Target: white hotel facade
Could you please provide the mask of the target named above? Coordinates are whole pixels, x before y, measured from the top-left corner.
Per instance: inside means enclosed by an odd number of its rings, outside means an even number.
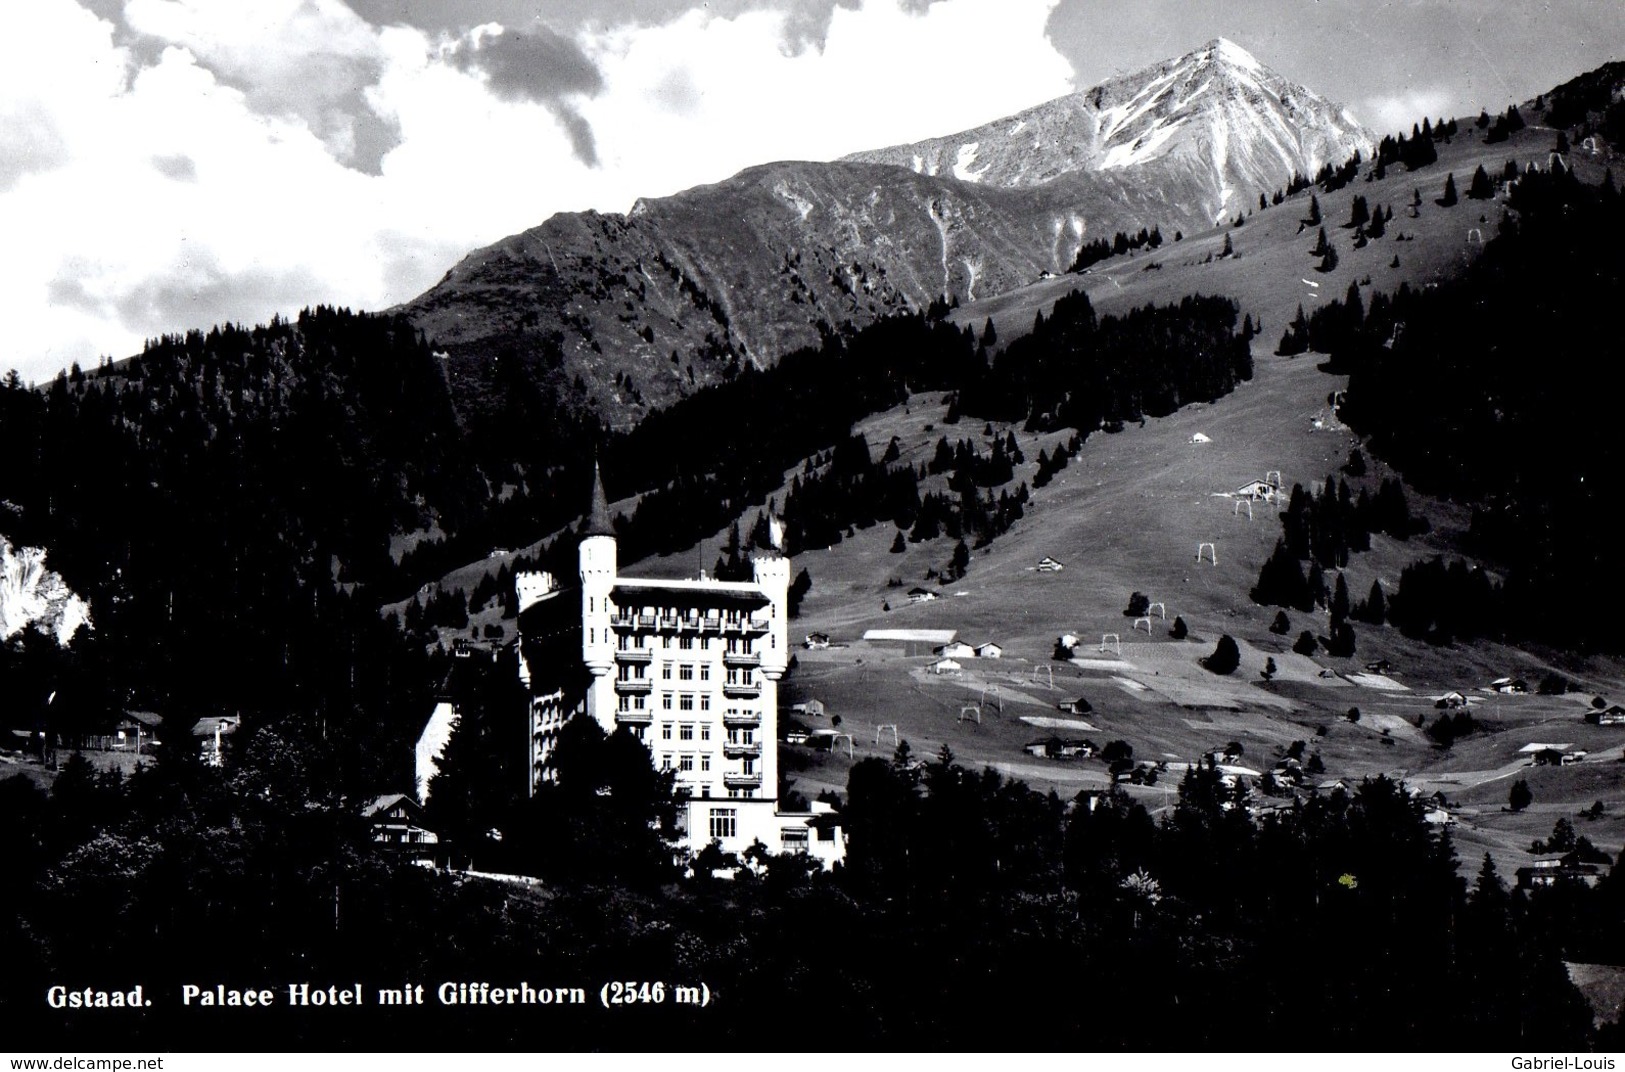
[[[737,854],[759,841],[773,852],[807,852],[828,867],[844,857],[844,836],[831,809],[821,804],[806,812],[783,812],[778,799],[778,683],[787,669],[790,560],[775,552],[756,554],[751,581],[637,579],[620,576],[616,543],[602,486],[595,473],[592,508],[579,549],[579,652],[568,651],[577,630],[556,628],[548,661],[556,664],[574,657],[585,676],[561,666],[530,666],[541,647],[521,643],[520,674],[531,691],[531,786],[550,776],[548,762],[556,732],[567,718],[583,712],[610,733],[624,726],[647,746],[657,768],[673,771],[678,792],[685,798],[683,848],[692,854],[712,841]],[[568,596],[549,573],[523,573],[516,576],[522,637],[530,623],[574,617]],[[571,677],[578,676],[584,694],[572,695]]]

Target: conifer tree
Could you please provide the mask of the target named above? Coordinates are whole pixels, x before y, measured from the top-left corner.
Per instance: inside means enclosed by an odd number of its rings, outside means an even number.
[[[1458,196],[1452,173],[1448,173],[1442,196],[1435,202],[1442,207],[1454,206],[1458,201]]]

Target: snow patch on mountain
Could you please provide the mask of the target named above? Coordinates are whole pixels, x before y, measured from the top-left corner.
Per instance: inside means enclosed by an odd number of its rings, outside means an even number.
[[[956,157],[952,170],[954,177],[966,181],[979,181],[984,168],[980,171],[974,170],[972,166],[976,159],[979,143],[973,142],[958,146]]]

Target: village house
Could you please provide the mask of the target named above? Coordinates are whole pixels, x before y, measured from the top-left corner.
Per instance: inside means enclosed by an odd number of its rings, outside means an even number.
[[[958,641],[935,647],[933,654],[948,659],[955,659],[972,658],[976,656],[976,650],[967,643]]]
[[[1519,754],[1529,756],[1531,765],[1561,765],[1564,761],[1564,755],[1574,748],[1573,743],[1552,743],[1532,742],[1519,749]]]
[[[940,675],[957,675],[963,670],[962,664],[953,658],[942,658],[931,664],[929,668],[932,673]]]
[[[432,867],[439,840],[438,835],[426,826],[422,808],[412,797],[402,793],[379,795],[363,806],[361,815],[370,821],[373,840],[414,863]]]
[[[1532,865],[1516,869],[1516,885],[1523,889],[1548,888],[1564,883],[1580,883],[1589,887],[1595,887],[1602,879],[1602,867],[1595,863],[1583,862],[1577,852],[1570,852],[1557,859],[1535,861]]]
[[[1002,657],[1003,652],[1003,648],[996,643],[990,642],[977,646],[974,650],[974,655],[979,658],[988,659],[997,659]]]
[[[1084,739],[1063,739],[1059,737],[1051,737],[1047,739],[1029,742],[1024,747],[1024,751],[1038,758],[1065,760],[1091,758],[1097,751],[1096,745],[1091,741]]]
[[[821,650],[830,648],[831,639],[829,633],[819,632],[813,632],[806,635],[804,642],[804,647],[809,650]]]
[[[907,594],[909,602],[917,604],[936,600],[938,597],[937,593],[927,589],[919,587],[916,587],[909,590]]]
[[[1618,704],[1614,704],[1603,708],[1592,708],[1586,712],[1585,721],[1594,725],[1604,726],[1625,725],[1625,708]]]
[[[241,720],[239,716],[208,716],[199,720],[191,729],[191,734],[198,744],[199,754],[204,763],[211,766],[222,766],[224,762],[224,740],[238,730]]]
[[[126,751],[137,755],[149,753],[160,745],[158,729],[163,717],[155,713],[139,711],[126,711],[115,724],[105,744],[106,748],[117,751]]]
[[[1084,697],[1077,697],[1059,701],[1055,706],[1060,711],[1073,714],[1084,714],[1093,711],[1092,704]]]
[[[1491,682],[1490,688],[1494,691],[1501,694],[1525,694],[1529,691],[1527,682],[1523,679],[1511,677],[1501,677]]]

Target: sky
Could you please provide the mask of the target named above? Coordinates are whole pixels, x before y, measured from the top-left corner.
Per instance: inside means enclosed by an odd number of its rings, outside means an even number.
[[[319,302],[375,310],[415,297],[470,251],[568,210],[626,211],[636,197],[665,195],[773,159],[815,159],[955,132],[1228,37],[1283,75],[1343,104],[1379,134],[1434,116],[1500,109],[1625,53],[1625,5],[1616,0],[1550,0],[1539,4],[1473,0],[589,0],[20,0],[0,11],[0,325],[0,365],[42,382],[70,363],[131,356],[148,337],[231,321],[254,324]]]

